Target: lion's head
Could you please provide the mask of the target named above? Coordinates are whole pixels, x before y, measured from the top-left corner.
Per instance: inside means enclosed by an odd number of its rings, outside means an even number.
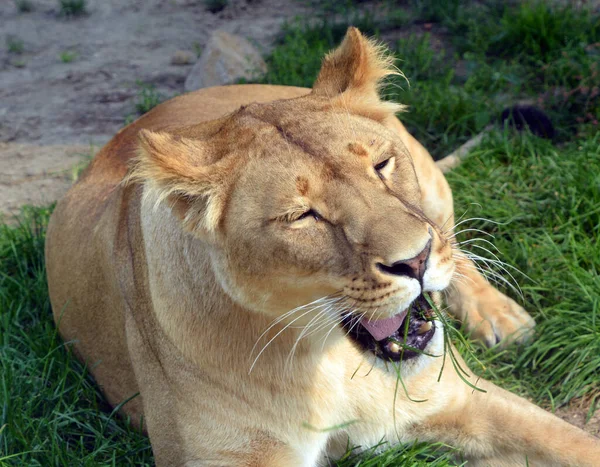
[[[300,98],[263,104],[251,104],[218,120],[185,128],[171,133],[155,133],[143,130],[140,134],[140,150],[133,171],[159,199],[169,204],[184,229],[213,246],[210,262],[222,287],[238,304],[275,319],[294,309],[281,320],[305,327],[319,313],[331,323],[336,321],[358,344],[382,357],[396,359],[418,355],[414,350],[400,350],[396,342],[407,332],[409,346],[424,349],[435,331],[424,314],[414,312],[406,319],[408,310],[428,309],[422,297],[423,291],[439,291],[448,286],[454,267],[449,238],[421,211],[421,194],[411,157],[397,133],[387,125],[401,106],[379,100],[378,87],[384,77],[395,72],[383,50],[351,27],[340,47],[326,57],[312,92]],[[310,302],[321,305],[301,308]]]

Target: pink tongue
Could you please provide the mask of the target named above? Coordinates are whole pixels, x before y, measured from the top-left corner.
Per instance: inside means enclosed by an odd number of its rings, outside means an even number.
[[[362,319],[360,323],[377,341],[379,341],[389,337],[397,331],[400,327],[407,314],[408,309],[390,318],[374,321],[370,321],[366,318]]]

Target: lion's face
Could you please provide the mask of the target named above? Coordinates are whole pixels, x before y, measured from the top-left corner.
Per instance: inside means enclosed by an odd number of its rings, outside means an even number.
[[[244,118],[254,118],[256,127],[265,125],[251,151],[260,154],[247,162],[230,194],[223,224],[225,245],[220,260],[221,277],[237,300],[258,311],[267,312],[276,317],[290,310],[325,296],[340,297],[327,315],[338,313],[339,322],[349,328],[356,324],[356,320],[380,320],[369,332],[356,335],[369,347],[376,348],[368,337],[385,340],[397,332],[404,318],[403,314],[424,291],[440,291],[448,285],[454,269],[450,244],[438,227],[426,218],[420,208],[420,189],[410,155],[397,135],[382,125],[366,118],[335,111],[314,110],[303,113],[296,112],[297,117],[288,121],[268,121],[277,116],[268,106],[256,106],[244,108]],[[294,325],[307,325],[321,309],[302,309],[288,318],[296,320]],[[422,339],[414,337],[412,346],[421,347],[429,335],[423,332]],[[313,327],[325,320],[314,320]],[[278,112],[285,112],[280,103]]]
[[[170,199],[185,227],[213,244],[212,263],[221,285],[235,301],[252,310],[278,318],[297,326],[312,326],[324,322],[340,324],[363,347],[383,357],[397,359],[418,355],[412,350],[400,351],[398,341],[423,351],[434,332],[422,292],[443,290],[449,283],[454,267],[449,239],[421,212],[421,193],[410,155],[396,133],[385,127],[385,118],[374,118],[371,106],[363,113],[315,92],[301,99],[246,106],[203,133],[191,128],[178,137],[145,133],[142,137],[141,171]],[[153,156],[162,173],[180,173],[180,180],[162,180],[143,164]],[[211,160],[201,165],[199,154],[212,150]],[[299,308],[314,301],[318,305]]]

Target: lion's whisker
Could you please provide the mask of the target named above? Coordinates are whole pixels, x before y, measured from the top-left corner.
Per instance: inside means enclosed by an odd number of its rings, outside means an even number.
[[[293,320],[276,333],[274,337],[269,340],[265,346],[263,347],[254,360],[250,368],[248,373],[250,374],[256,363],[258,359],[270,344],[284,331],[292,324],[314,310],[313,309],[309,309]]]
[[[503,268],[508,268],[513,270],[517,272],[529,280],[534,281],[530,277],[518,268],[501,260],[498,256],[491,251],[484,247],[480,245],[475,244],[473,247],[481,249],[485,251],[489,254],[493,256],[498,263],[502,268],[504,270],[510,275],[510,272]],[[499,254],[501,252],[496,248]],[[479,239],[482,240],[484,239]]]
[[[473,279],[465,275],[459,273],[455,273],[452,278],[451,284],[449,285],[452,285],[457,283],[466,286],[468,286],[466,280],[471,281],[471,283],[475,283]]]
[[[496,238],[495,237],[494,235],[480,229],[474,228],[467,228],[469,229],[464,229],[454,233],[454,234],[447,237],[449,239],[453,239],[459,235],[463,233],[470,232],[477,232],[488,236],[492,238]]]
[[[474,254],[470,254],[470,258],[482,262],[487,265],[490,264],[499,267],[503,271],[511,278],[515,285],[505,278],[500,274],[495,272],[490,269],[487,270],[488,273],[494,272],[498,278],[502,278],[505,283],[510,284],[511,288],[522,298],[524,298],[522,291],[518,283],[514,277],[503,265],[501,261],[494,260],[490,259]]]
[[[318,301],[322,300],[322,298],[314,301],[308,304],[300,306],[289,311],[280,316],[274,320],[271,324],[261,335],[257,340],[257,342],[273,327],[293,314],[307,307],[312,305],[315,307],[325,306],[320,304],[316,305]]]
[[[274,320],[270,325],[257,339],[251,351],[251,355],[253,353],[261,339],[275,326],[299,311],[311,306],[313,307],[299,317],[301,317],[309,312],[340,300],[340,297],[335,297],[336,293],[332,295],[321,297],[307,304],[295,308],[285,313]],[[284,328],[291,327],[289,326],[299,318],[296,318],[286,326]],[[325,303],[318,303],[323,302]]]
[[[471,217],[473,218],[468,218],[456,223],[453,228],[454,229],[458,227],[460,225],[466,222],[477,220],[481,221],[488,222],[495,225],[508,225],[508,223],[504,223],[485,218],[479,217]]]
[[[478,241],[483,242],[488,244],[492,247],[499,253],[501,253],[500,251],[493,243],[486,239],[479,238],[477,237],[460,242],[456,242],[456,245],[465,245],[473,243]]]
[[[313,329],[303,337],[306,338],[312,335],[317,333],[321,330],[326,327],[333,322],[338,323],[341,321],[342,317],[338,315],[340,310],[334,310],[330,315],[326,317],[324,321],[320,323],[315,329]]]
[[[300,341],[304,336],[308,329],[312,326],[313,322],[318,321],[321,316],[326,316],[322,314],[331,307],[328,307],[318,312],[301,331],[295,341],[286,359],[285,367],[285,371],[291,366],[291,362],[295,353],[297,347]]]
[[[485,269],[480,266],[477,261],[487,262],[485,259],[480,257],[476,258],[469,256],[475,266],[480,273],[489,281],[493,281],[496,285],[500,285],[504,284],[509,287],[516,293],[522,297],[523,297],[522,292],[513,285],[513,284],[500,274],[495,271],[491,269]]]
[[[322,346],[321,345],[321,350],[322,352],[324,348],[327,340],[332,331],[338,326],[338,322],[334,322],[330,329],[327,333],[323,339]],[[352,314],[352,310],[351,310],[345,314],[347,315],[342,317],[343,320],[345,317],[350,315],[351,312]]]

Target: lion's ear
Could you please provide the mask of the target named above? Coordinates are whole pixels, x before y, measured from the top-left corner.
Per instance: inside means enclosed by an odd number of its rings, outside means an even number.
[[[333,105],[337,105],[350,111],[380,121],[403,109],[402,105],[389,102],[385,102],[380,99],[379,90],[385,77],[391,75],[403,75],[394,65],[394,57],[388,52],[386,47],[362,35],[358,29],[350,26],[340,46],[325,56],[319,74],[313,86],[313,95],[329,98]]]
[[[137,156],[133,161],[128,180],[142,182],[147,186],[147,193],[154,193],[158,203],[166,201],[174,213],[182,222],[186,230],[214,234],[220,220],[224,188],[223,183],[223,169],[215,158],[210,144],[203,141],[162,132],[154,132],[142,129],[138,135],[139,147]]]

